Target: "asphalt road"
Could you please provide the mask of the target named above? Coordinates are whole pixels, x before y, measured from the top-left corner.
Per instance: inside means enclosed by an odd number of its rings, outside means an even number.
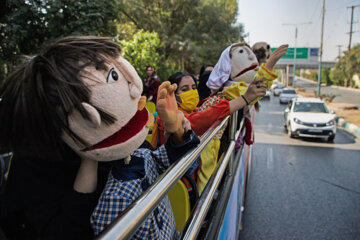
[[[349,89],[341,88],[334,86],[321,86],[320,90],[321,94],[323,94],[336,95],[336,96],[333,101],[336,102],[350,103],[355,105],[356,106],[360,109],[360,90],[358,89]],[[317,91],[318,87],[316,82],[309,80],[297,77],[296,76],[295,86],[305,88],[306,90],[310,92]]]
[[[276,96],[269,101],[262,100],[260,112],[255,115],[255,141],[245,203],[245,209],[243,219],[243,229],[240,234],[240,239],[244,240],[275,239],[279,240],[294,239],[347,239],[360,239],[360,143],[344,130],[338,129],[334,142],[329,144],[326,140],[318,139],[290,139],[286,134],[283,127],[283,111],[287,105],[280,105]]]

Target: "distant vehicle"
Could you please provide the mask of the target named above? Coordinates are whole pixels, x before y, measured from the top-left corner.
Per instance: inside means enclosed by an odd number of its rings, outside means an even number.
[[[271,94],[270,90],[266,90],[266,92],[265,96],[261,99],[266,100],[270,100],[270,96]]]
[[[279,99],[280,104],[287,103],[288,103],[292,100],[291,99],[298,97],[297,96],[295,89],[291,88],[284,88],[280,94]]]
[[[270,90],[272,93],[274,89],[277,85],[281,84],[276,80],[274,80],[270,88]]]
[[[293,98],[284,112],[284,125],[288,132],[289,138],[298,137],[317,137],[326,138],[330,142],[334,140],[336,133],[336,127],[335,116],[334,112],[329,112],[328,108],[325,103],[321,100],[316,98]]]
[[[279,84],[273,88],[273,95],[275,96],[279,96],[282,91],[285,87],[283,84]]]

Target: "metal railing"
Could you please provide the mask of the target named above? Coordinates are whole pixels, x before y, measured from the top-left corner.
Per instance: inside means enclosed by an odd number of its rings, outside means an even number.
[[[192,214],[191,220],[187,225],[183,233],[183,239],[195,239],[199,232],[202,223],[207,213],[215,192],[220,183],[222,177],[227,169],[229,162],[232,162],[234,155],[235,142],[240,130],[236,132],[237,120],[237,114],[233,114],[230,121],[229,116],[220,121],[215,122],[210,128],[202,137],[200,142],[197,148],[185,154],[179,161],[164,172],[153,185],[152,185],[134,202],[106,228],[97,238],[102,240],[125,239],[129,239],[143,223],[148,216],[186,172],[194,161],[213,138],[226,123],[230,122],[229,130],[229,146],[223,158],[218,164],[217,168],[210,179],[199,200]]]

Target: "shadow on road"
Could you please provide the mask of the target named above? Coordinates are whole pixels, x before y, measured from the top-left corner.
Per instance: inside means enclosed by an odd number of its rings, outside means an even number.
[[[337,129],[337,133],[335,138],[333,142],[334,143],[337,144],[353,144],[356,142],[355,137],[350,134],[347,132],[341,129]],[[300,139],[306,142],[322,143],[326,144],[333,143],[331,142],[327,141],[327,138],[320,138],[304,137],[300,137],[297,139]],[[344,136],[345,134],[346,136],[346,137]]]

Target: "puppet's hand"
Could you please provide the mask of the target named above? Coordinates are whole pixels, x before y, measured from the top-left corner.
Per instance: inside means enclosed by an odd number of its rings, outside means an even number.
[[[170,82],[166,81],[160,85],[158,90],[157,109],[158,114],[164,125],[164,128],[166,132],[175,134],[173,139],[177,144],[177,140],[181,140],[182,136],[184,132],[184,128],[182,126],[182,116],[178,112],[178,108],[177,103],[175,97],[175,91],[177,87],[177,84],[170,85]]]
[[[250,84],[248,87],[248,88],[244,95],[244,96],[250,104],[251,103],[257,99],[262,97],[265,96],[266,92],[267,85],[266,84],[266,80],[264,79],[259,79],[255,78]]]
[[[288,49],[288,45],[286,44],[287,45],[282,45],[278,48],[272,53],[271,54],[266,64],[266,67],[270,70],[272,70],[275,65],[280,58],[285,55],[285,54]]]

